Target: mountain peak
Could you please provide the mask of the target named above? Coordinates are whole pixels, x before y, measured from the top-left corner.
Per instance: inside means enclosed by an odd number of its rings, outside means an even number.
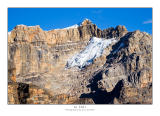
[[[122,25],[118,25],[118,27],[117,25],[115,29],[121,31],[127,31],[126,27]]]
[[[81,25],[84,26],[90,24],[92,24],[92,21],[86,18],[82,21]]]
[[[44,31],[38,26],[17,25],[13,31],[8,33],[8,43],[7,47],[8,49],[7,53],[8,57],[8,87],[10,92],[8,94],[8,104],[75,104],[84,103],[87,104],[108,104],[112,103],[117,104],[127,104],[131,103],[136,104],[152,104],[152,36],[143,33],[139,31],[131,32],[127,32],[126,28],[120,25],[115,28],[110,28],[101,30],[87,18],[80,24],[78,24],[61,29],[58,30]]]

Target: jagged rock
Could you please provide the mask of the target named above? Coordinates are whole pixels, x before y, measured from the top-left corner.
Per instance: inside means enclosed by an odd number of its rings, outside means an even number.
[[[151,95],[151,89],[146,89],[144,88],[149,88],[152,82],[152,37],[147,34],[143,32],[138,31],[134,31],[136,32],[128,33],[126,36],[122,37],[118,43],[114,45],[110,55],[107,56],[107,60],[105,66],[103,70],[102,79],[96,83],[100,84],[99,83],[102,85],[98,88],[102,88],[109,92],[113,91],[113,90],[118,82],[122,80],[124,81],[123,89],[130,89],[131,92],[124,92],[119,96],[132,96],[132,98],[128,98],[126,97],[123,102],[121,100],[121,103],[136,103],[136,101],[128,101],[126,100],[133,99],[143,99],[143,101],[139,101],[139,103],[151,103],[151,98],[149,98]],[[149,93],[144,96],[149,99],[144,100],[143,96],[138,96],[142,94],[141,90]],[[132,91],[133,88],[136,91]],[[137,91],[137,93],[134,92]]]
[[[120,80],[128,78],[127,77],[125,74],[125,70],[122,64],[114,64],[116,65],[112,65],[111,67],[106,68],[102,76],[102,80],[98,81],[100,82],[104,85],[101,87],[103,87],[108,91],[106,92],[111,92],[114,88],[115,86]]]
[[[111,27],[112,28],[104,29],[102,32],[102,37],[107,38],[119,37],[120,39],[122,37],[128,32],[125,26],[122,26],[120,25],[115,28]]]
[[[100,28],[99,30],[96,25],[92,23],[88,20],[86,20],[83,22],[82,23],[78,28],[80,36],[80,37],[83,41],[84,39],[87,40],[88,40],[92,37],[101,37],[102,30],[101,32]]]
[[[87,19],[86,19],[79,25],[83,26],[90,25],[92,24],[91,20]]]
[[[72,26],[72,28],[56,29],[48,31],[44,31],[38,26],[33,26],[17,25],[8,35],[8,84],[8,104],[18,104],[22,103],[31,104],[76,104],[111,103],[121,104],[126,103],[137,103],[136,100],[140,103],[152,103],[152,37],[147,33],[138,31],[132,32],[128,32],[124,26],[117,26],[116,28],[112,28],[101,30],[89,20],[85,20],[78,26]],[[80,70],[76,68],[67,69],[65,68],[67,60],[84,49],[88,44],[91,37],[105,38],[106,39],[114,38],[118,41],[103,49],[103,54],[99,57],[94,59],[92,63]]]

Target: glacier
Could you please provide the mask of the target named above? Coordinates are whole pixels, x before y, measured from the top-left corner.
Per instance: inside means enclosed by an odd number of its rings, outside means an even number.
[[[104,49],[111,44],[116,42],[116,39],[114,38],[108,39],[102,38],[92,37],[89,42],[85,49],[81,51],[82,52],[76,54],[72,57],[68,59],[67,63],[65,68],[77,67],[81,69],[85,67],[86,66],[91,64],[95,58],[100,57],[103,53]]]

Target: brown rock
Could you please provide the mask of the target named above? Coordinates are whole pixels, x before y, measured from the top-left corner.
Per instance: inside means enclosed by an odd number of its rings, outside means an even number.
[[[138,31],[132,32],[127,32],[127,29],[123,26],[118,26],[115,28],[111,28],[103,30],[98,29],[98,27],[89,20],[84,20],[78,28],[62,29],[57,29],[49,31],[44,31],[38,26],[28,27],[30,26],[20,25],[16,26],[8,35],[8,82],[9,80],[8,89],[8,104],[15,104],[23,103],[28,104],[82,104],[105,103],[137,103],[136,100],[140,103],[151,103],[152,101],[152,38],[149,34]],[[92,36],[107,38],[105,39],[116,37],[118,42],[109,46],[104,50],[104,54],[100,57],[95,59],[92,65],[90,65],[83,70],[71,69],[65,69],[65,66],[68,59],[85,48],[89,40]]]

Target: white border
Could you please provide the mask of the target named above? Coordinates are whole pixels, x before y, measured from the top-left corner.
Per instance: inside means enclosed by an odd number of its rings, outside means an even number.
[[[125,116],[129,115],[130,116],[141,115],[148,116],[160,114],[160,75],[159,77],[160,70],[159,66],[160,66],[160,15],[160,5],[159,0],[87,0],[78,0],[80,1],[74,0],[55,0],[57,1],[49,0],[23,0],[25,1],[19,0],[3,0],[5,1],[1,1],[0,6],[0,114],[7,116],[9,115],[16,116],[22,115],[25,116],[35,115],[46,116],[58,115],[63,114],[61,115],[66,115],[69,113],[75,115],[84,115],[82,114],[91,115],[111,115],[116,116],[121,115]],[[7,8],[10,7],[83,7],[81,6],[86,7],[153,7],[153,93],[153,105],[86,105],[87,109],[96,109],[93,111],[66,111],[63,109],[71,108],[72,110],[73,106],[74,105],[7,105],[7,50]]]

